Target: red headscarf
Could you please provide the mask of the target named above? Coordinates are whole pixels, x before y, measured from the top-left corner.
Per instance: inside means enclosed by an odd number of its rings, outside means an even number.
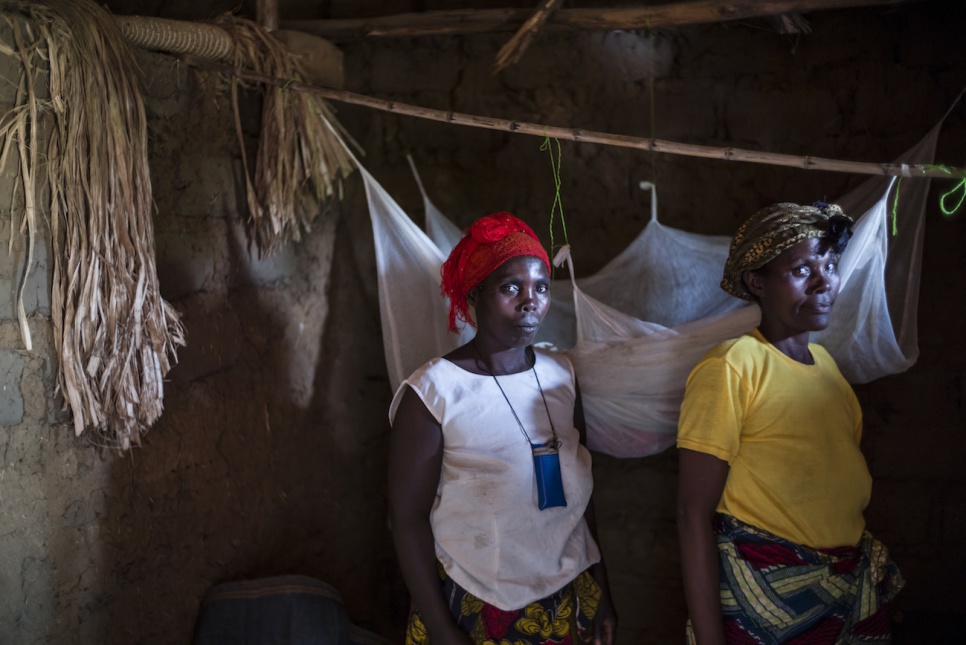
[[[449,325],[450,331],[457,333],[456,320],[473,324],[469,314],[469,307],[466,296],[492,272],[508,260],[520,256],[533,256],[543,261],[549,273],[550,269],[549,257],[533,230],[525,223],[508,212],[501,212],[481,217],[465,230],[462,238],[452,251],[442,267],[441,293],[450,298]]]

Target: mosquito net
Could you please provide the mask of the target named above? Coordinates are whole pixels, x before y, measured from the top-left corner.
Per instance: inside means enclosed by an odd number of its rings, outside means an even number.
[[[718,343],[752,329],[758,323],[758,307],[727,295],[718,287],[731,238],[695,234],[665,226],[657,220],[656,196],[652,193],[651,221],[628,247],[594,275],[575,280],[570,247],[564,247],[554,260],[571,277],[553,281],[553,304],[537,339],[566,352],[574,363],[583,397],[590,449],[619,457],[641,457],[659,452],[674,444],[679,409],[688,373],[706,351]],[[894,177],[874,177],[835,201],[857,220],[853,237],[841,259],[842,288],[828,328],[812,338],[829,350],[850,382],[862,383],[907,369],[917,359],[916,316],[925,206],[930,180],[918,178],[901,183],[901,196],[893,213]],[[420,229],[364,168],[360,169],[366,188],[375,241],[384,347],[390,381],[394,390],[419,365],[468,341],[474,333],[470,326],[455,334],[446,332],[448,304],[439,294],[440,267],[461,233],[433,204],[416,175],[424,200],[427,233]],[[932,163],[941,122],[918,144],[899,158],[897,164]]]

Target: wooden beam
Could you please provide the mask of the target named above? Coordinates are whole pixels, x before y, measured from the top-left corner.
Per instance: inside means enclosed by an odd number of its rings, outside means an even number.
[[[274,31],[278,29],[279,25],[279,11],[278,0],[257,0],[256,12],[257,22],[261,27],[267,31]]]
[[[518,62],[536,34],[543,26],[555,10],[561,0],[543,0],[534,13],[520,28],[517,32],[500,50],[497,55],[493,70],[495,75],[510,65]]]
[[[724,148],[615,134],[502,119],[423,107],[369,96],[342,90],[329,89],[286,79],[276,78],[263,74],[187,55],[181,58],[187,65],[219,72],[245,80],[271,85],[279,85],[291,91],[309,92],[327,99],[387,112],[452,124],[535,136],[637,149],[647,151],[729,161],[738,161],[813,170],[821,170],[844,173],[909,177],[918,178],[930,177],[966,179],[966,168],[937,166],[932,164],[909,164],[862,162],[730,148]]]
[[[780,15],[787,13],[805,13],[815,11],[875,6],[889,6],[918,1],[916,0],[687,0],[668,4],[635,7],[558,9],[548,19],[546,29],[611,30],[660,29]],[[533,13],[527,9],[481,9],[411,13],[371,18],[328,20],[288,20],[281,23],[282,28],[304,31],[338,42],[372,38],[398,38],[423,36],[455,35],[517,31]]]

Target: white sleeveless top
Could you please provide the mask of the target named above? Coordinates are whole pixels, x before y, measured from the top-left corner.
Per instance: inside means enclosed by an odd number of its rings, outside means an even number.
[[[444,446],[438,491],[430,516],[436,554],[447,574],[467,591],[501,610],[515,610],[558,591],[601,557],[583,516],[593,489],[590,452],[579,442],[579,431],[574,427],[575,379],[570,361],[561,354],[537,348],[535,365],[557,435],[562,440],[559,455],[566,506],[539,510],[531,448],[492,376],[471,373],[442,358],[433,359],[414,372],[397,390],[389,412],[391,422],[407,385],[413,389],[442,428]],[[521,373],[496,377],[534,444],[553,439],[547,413],[532,369]]]

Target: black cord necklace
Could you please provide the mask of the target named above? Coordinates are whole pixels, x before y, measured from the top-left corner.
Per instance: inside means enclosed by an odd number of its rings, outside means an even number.
[[[492,377],[504,398],[521,431],[530,445],[534,455],[556,453],[561,443],[555,430],[547,401],[535,367],[536,360],[535,353],[530,364],[530,369],[533,373],[544,404],[553,437],[551,441],[544,444],[534,444],[526,430],[502,386],[496,376],[486,365],[486,360],[473,339],[471,343],[479,358],[478,365],[483,372]]]
[[[533,443],[495,374],[486,365],[486,361],[474,340],[470,342],[480,359],[478,365],[482,371],[492,377],[504,398],[530,447],[533,462],[537,495],[537,506],[541,511],[553,507],[566,507],[567,504],[563,487],[561,469],[559,458],[559,448],[561,444],[552,421],[547,401],[535,367],[536,361],[535,352],[530,366],[542,397],[553,437],[551,441],[537,444]]]

